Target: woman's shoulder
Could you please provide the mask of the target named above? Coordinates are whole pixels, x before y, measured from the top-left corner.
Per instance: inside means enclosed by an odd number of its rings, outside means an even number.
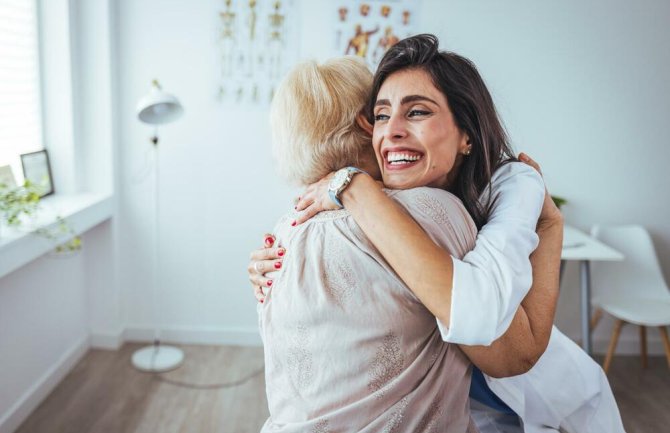
[[[524,163],[515,161],[510,161],[497,168],[492,177],[491,183],[494,188],[498,185],[513,181],[520,184],[525,185],[531,188],[535,188],[539,186],[544,190],[544,182],[542,176],[532,167]]]
[[[491,196],[485,191],[482,195],[483,201],[491,198],[494,200],[487,224],[493,221],[504,222],[514,221],[518,219],[530,221],[533,228],[536,224],[543,204],[546,191],[544,181],[540,173],[527,164],[519,162],[508,162],[497,169],[491,181]]]
[[[476,227],[471,217],[460,199],[455,195],[442,189],[430,187],[417,187],[412,189],[387,191],[387,194],[402,206],[416,219],[418,218],[423,223],[427,222],[434,223],[440,226],[455,228],[455,226],[462,226],[463,230],[476,232]]]
[[[444,208],[451,207],[461,208],[465,209],[460,199],[455,195],[443,189],[423,186],[425,187],[418,187],[402,190],[385,190],[388,196],[401,203],[401,204],[416,205],[423,207],[427,206],[432,207],[436,206]]]

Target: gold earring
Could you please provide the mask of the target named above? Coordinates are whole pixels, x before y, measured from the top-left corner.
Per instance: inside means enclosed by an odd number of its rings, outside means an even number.
[[[469,156],[471,153],[471,147],[467,149],[464,153],[465,156]]]

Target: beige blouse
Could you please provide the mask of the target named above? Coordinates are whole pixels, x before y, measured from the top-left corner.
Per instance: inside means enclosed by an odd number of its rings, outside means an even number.
[[[346,210],[322,212],[303,225],[292,227],[293,213],[281,219],[274,231],[280,244],[286,248],[283,269],[275,274],[273,287],[268,290],[264,304],[259,304],[259,325],[264,344],[266,389],[270,415],[261,432],[449,432],[460,433],[477,431],[470,419],[468,395],[470,380],[470,363],[457,346],[443,342],[434,317],[404,284],[369,241]],[[447,192],[430,187],[386,192],[408,211],[435,241],[457,257],[461,257],[474,246],[476,227],[459,200]]]

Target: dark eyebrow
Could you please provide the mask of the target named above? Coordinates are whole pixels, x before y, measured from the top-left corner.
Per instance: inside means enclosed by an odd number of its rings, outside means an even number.
[[[404,97],[403,97],[401,101],[401,105],[403,105],[414,102],[423,101],[427,101],[432,103],[436,105],[440,105],[437,102],[432,99],[425,96],[419,95],[409,95]]]
[[[401,105],[403,105],[414,102],[421,101],[427,101],[439,106],[437,102],[432,99],[425,96],[419,95],[409,95],[401,98]],[[380,106],[390,106],[391,104],[388,99],[381,99],[376,101],[375,107]]]

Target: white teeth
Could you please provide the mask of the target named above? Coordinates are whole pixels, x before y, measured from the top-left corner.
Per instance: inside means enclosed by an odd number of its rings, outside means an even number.
[[[402,163],[413,162],[421,159],[421,155],[411,154],[399,152],[389,152],[387,155],[387,160],[391,163]]]

